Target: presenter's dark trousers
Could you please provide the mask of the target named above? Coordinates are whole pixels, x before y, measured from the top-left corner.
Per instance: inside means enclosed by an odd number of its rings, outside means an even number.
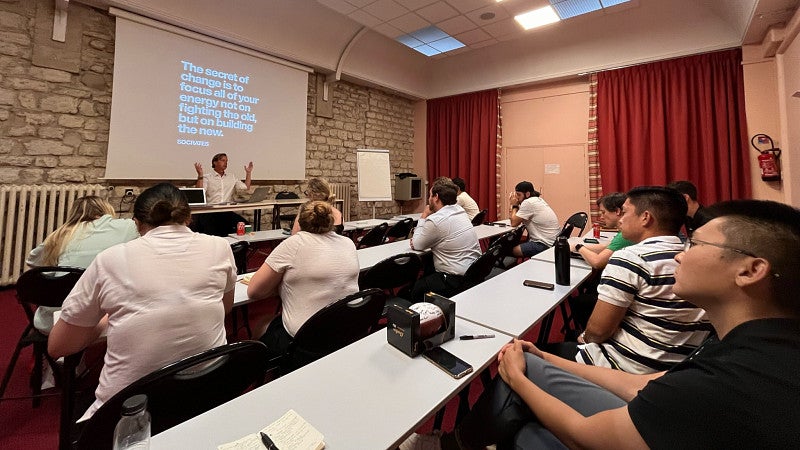
[[[196,232],[211,235],[224,237],[231,233],[235,233],[238,222],[243,222],[249,225],[249,222],[240,215],[233,212],[218,212],[220,213],[193,214],[190,229]]]

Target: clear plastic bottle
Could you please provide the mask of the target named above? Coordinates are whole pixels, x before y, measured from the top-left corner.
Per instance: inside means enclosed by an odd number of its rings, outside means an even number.
[[[570,253],[569,244],[566,237],[561,236],[557,238],[555,245],[555,279],[557,284],[562,285],[570,285]]]
[[[116,426],[114,433],[114,450],[144,450],[149,449],[150,438],[151,434],[151,420],[149,412],[147,410],[147,396],[139,394],[128,398],[123,404],[121,412],[122,416]]]

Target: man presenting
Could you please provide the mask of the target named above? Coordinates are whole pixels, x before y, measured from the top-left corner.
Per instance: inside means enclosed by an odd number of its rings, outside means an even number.
[[[218,153],[212,157],[212,173],[204,175],[203,166],[198,162],[194,164],[197,174],[196,188],[206,188],[206,199],[208,204],[218,204],[232,201],[234,192],[249,190],[251,186],[251,178],[253,167],[252,161],[244,167],[246,175],[245,182],[240,181],[234,174],[226,172],[229,159],[225,153]],[[238,222],[248,222],[241,216],[233,212],[221,212],[217,213],[196,214],[192,216],[192,230],[197,232],[225,237],[230,233],[234,232]]]
[[[434,272],[426,275],[414,284],[411,295],[414,302],[423,301],[425,293],[431,291],[447,297],[460,292],[463,284],[463,275],[471,264],[481,256],[481,252],[477,236],[465,211],[456,205],[456,197],[457,187],[450,181],[436,181],[430,191],[428,205],[422,214],[411,240],[411,248],[417,250],[431,249],[433,254]]]
[[[711,220],[686,241],[685,250],[676,257],[680,264],[675,273],[675,292],[706,310],[717,335],[668,371],[647,375],[634,375],[603,368],[582,365],[542,352],[528,342],[518,341],[507,345],[498,355],[501,380],[490,394],[482,397],[465,421],[458,426],[455,434],[444,437],[443,448],[475,448],[491,442],[513,444],[520,448],[700,448],[793,448],[800,440],[800,416],[795,413],[800,395],[800,295],[800,211],[782,203],[746,200],[721,203],[708,208]]]
[[[539,192],[535,190],[533,184],[527,181],[522,181],[516,185],[515,192],[510,194],[509,198],[510,204],[510,221],[512,226],[517,227],[524,222],[528,235],[528,241],[515,247],[512,254],[517,257],[531,257],[547,249],[554,244],[555,239],[561,231],[561,227],[553,210],[540,196]]]

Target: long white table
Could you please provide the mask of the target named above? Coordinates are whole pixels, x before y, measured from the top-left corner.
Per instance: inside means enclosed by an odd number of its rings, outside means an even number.
[[[151,449],[215,449],[219,445],[258,431],[281,416],[289,409],[293,409],[323,434],[327,449],[393,449],[434,413],[443,406],[492,362],[502,346],[511,340],[510,336],[495,332],[472,322],[456,319],[456,335],[494,333],[496,338],[462,341],[457,338],[442,346],[474,367],[474,372],[457,381],[422,357],[410,358],[387,343],[386,330],[381,330],[339,351],[155,436],[151,440]]]
[[[254,211],[254,230],[259,232],[261,219],[261,210],[268,207],[273,207],[273,212],[272,229],[279,229],[279,219],[281,207],[286,207],[299,206],[310,200],[306,198],[299,199],[272,199],[259,202],[246,203],[240,202],[229,202],[224,204],[200,206],[195,206],[191,208],[192,214],[201,214],[222,212],[252,210]],[[343,199],[335,199],[334,203],[340,207],[343,203]]]

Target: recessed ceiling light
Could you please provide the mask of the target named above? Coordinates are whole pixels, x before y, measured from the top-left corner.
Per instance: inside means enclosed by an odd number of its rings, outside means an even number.
[[[480,19],[485,20],[490,20],[494,18],[495,18],[495,13],[491,12],[485,12],[479,16]]]
[[[464,47],[464,44],[449,35],[440,29],[434,26],[430,26],[411,33],[397,37],[397,41],[427,56],[432,56],[459,48]]]
[[[515,16],[515,20],[526,30],[532,29],[553,23],[558,22],[560,19],[554,10],[551,6],[547,6]]]

